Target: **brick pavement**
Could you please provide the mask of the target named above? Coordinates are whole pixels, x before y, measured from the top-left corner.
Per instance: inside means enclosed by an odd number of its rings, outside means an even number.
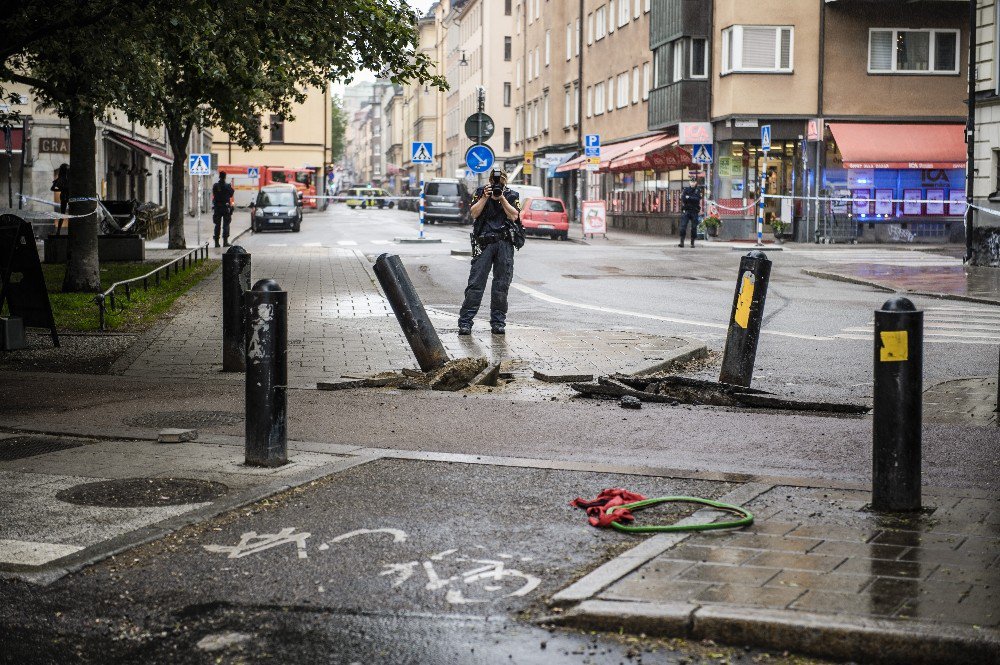
[[[983,426],[998,425],[997,401],[998,397],[997,378],[980,377],[960,379],[939,383],[925,390],[923,398],[923,422]]]
[[[379,372],[418,366],[364,255],[356,250],[324,247],[301,247],[295,253],[254,251],[253,275],[269,275],[290,293],[288,341],[289,385],[304,386],[345,376],[366,376]],[[430,308],[429,313],[451,357],[482,355],[494,361],[522,359],[534,367],[551,371],[603,374],[617,371],[634,372],[653,367],[692,347],[687,340],[630,332],[602,331],[552,331],[512,324],[505,339],[481,331],[468,338],[457,337],[456,314]],[[243,379],[241,374],[221,374],[221,272],[217,272],[180,300],[175,316],[143,337],[115,367],[115,372],[142,377],[216,378],[237,381]]]

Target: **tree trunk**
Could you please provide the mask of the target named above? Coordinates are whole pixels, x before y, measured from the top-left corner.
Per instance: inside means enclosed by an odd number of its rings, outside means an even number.
[[[173,154],[173,160],[171,172],[171,184],[169,218],[169,236],[168,247],[172,249],[186,249],[186,242],[184,228],[184,214],[185,202],[184,189],[187,166],[187,147],[192,128],[191,123],[185,123],[172,119],[167,120],[167,130]]]
[[[68,241],[67,262],[63,285],[63,292],[99,292],[101,287],[98,251],[98,234],[99,224],[96,212],[97,208],[96,173],[95,117],[92,111],[74,113],[70,115],[70,200],[68,211],[70,215],[88,215],[80,218],[71,218],[68,222]]]

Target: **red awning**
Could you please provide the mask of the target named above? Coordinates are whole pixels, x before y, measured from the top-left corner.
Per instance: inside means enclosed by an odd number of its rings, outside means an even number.
[[[125,147],[130,147],[138,150],[153,158],[169,163],[173,160],[164,150],[160,148],[140,140],[116,132],[110,131],[108,137]]]
[[[607,162],[620,156],[636,147],[640,146],[651,141],[656,137],[646,137],[601,146],[601,153],[600,157],[602,165]],[[587,159],[585,155],[581,155],[557,167],[556,172],[566,172],[580,169],[586,167]]]
[[[13,154],[20,154],[23,149],[23,128],[12,128],[11,133],[11,146],[7,146],[4,136],[4,132],[0,128],[0,154],[6,153],[7,148],[10,147]]]
[[[966,167],[966,147],[964,135],[965,127],[960,124],[888,124],[866,123],[827,123],[843,158],[844,168],[922,169],[960,169]]]
[[[661,136],[640,146],[635,147],[630,151],[602,165],[601,171],[608,172],[629,172],[643,170],[665,171],[685,168],[692,165],[692,158],[690,153],[678,145],[678,136]]]

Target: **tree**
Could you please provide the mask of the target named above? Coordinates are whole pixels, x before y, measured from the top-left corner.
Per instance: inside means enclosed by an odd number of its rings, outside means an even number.
[[[332,100],[332,110],[331,153],[330,162],[337,162],[342,158],[345,150],[345,136],[347,121],[346,114],[343,108],[343,104],[342,100],[339,96],[335,95]]]
[[[178,11],[165,2],[159,23],[171,27],[158,33],[155,46],[161,66],[163,86],[156,89],[155,111],[166,126],[173,155],[169,247],[184,248],[183,187],[189,137],[195,126],[213,126],[226,131],[234,142],[247,149],[261,144],[260,117],[267,112],[291,118],[292,103],[304,101],[306,87],[321,88],[333,80],[348,78],[359,69],[389,70],[398,82],[414,80],[446,88],[444,79],[431,74],[431,62],[422,54],[416,54],[416,16],[403,0],[259,0],[253,3],[231,0],[204,1],[193,10]]]

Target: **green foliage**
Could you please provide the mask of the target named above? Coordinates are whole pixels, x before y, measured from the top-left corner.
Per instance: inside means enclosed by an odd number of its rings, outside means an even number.
[[[708,216],[703,219],[702,223],[705,228],[709,230],[717,229],[721,227],[721,221],[719,217],[713,216]]]
[[[789,227],[789,223],[782,220],[778,218],[773,218],[770,222],[770,226],[775,235],[779,235],[783,233]]]
[[[345,138],[347,122],[346,114],[343,108],[341,97],[334,95],[332,101],[332,114],[331,153],[330,162],[337,162],[343,157],[345,149]]]

